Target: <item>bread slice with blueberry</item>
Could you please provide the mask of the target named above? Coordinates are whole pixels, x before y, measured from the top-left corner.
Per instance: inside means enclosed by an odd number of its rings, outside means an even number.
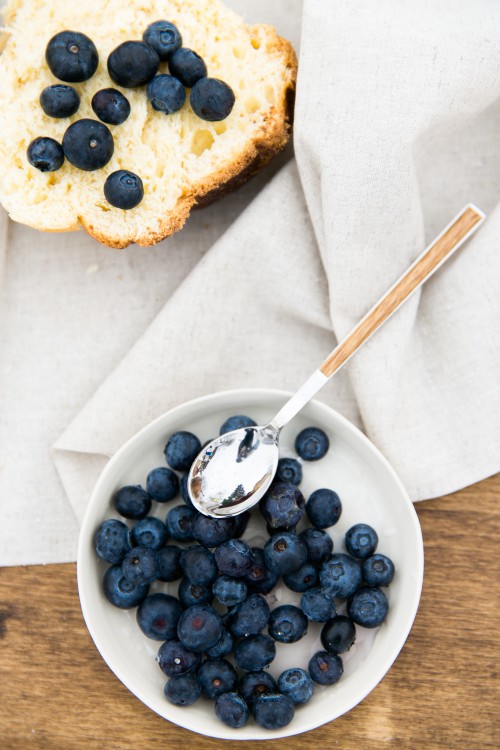
[[[12,219],[44,231],[72,231],[82,228],[108,247],[123,248],[134,242],[149,247],[182,228],[193,206],[204,205],[244,183],[289,141],[297,65],[294,49],[268,25],[250,26],[218,0],[108,0],[104,6],[89,2],[8,0],[4,13],[0,60],[0,200]]]

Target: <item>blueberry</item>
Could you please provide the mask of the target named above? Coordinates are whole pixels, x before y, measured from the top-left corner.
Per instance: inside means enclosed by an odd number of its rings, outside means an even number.
[[[259,671],[270,665],[276,655],[276,647],[272,638],[266,635],[260,634],[255,634],[247,637],[240,641],[236,647],[234,653],[234,657],[237,665],[242,669],[249,671]]]
[[[131,549],[128,527],[122,522],[116,519],[107,519],[100,525],[95,534],[94,541],[96,552],[99,558],[109,563],[114,564],[121,563],[125,556]]]
[[[38,137],[29,144],[27,151],[27,156],[29,163],[41,172],[51,172],[56,171],[61,168],[64,162],[64,152],[62,146],[54,139],[47,137]]]
[[[315,461],[324,457],[329,448],[329,439],[326,433],[321,429],[314,427],[310,427],[302,430],[297,436],[295,442],[295,449],[301,459],[308,461]]]
[[[168,21],[164,20],[159,20],[149,25],[143,35],[143,41],[156,51],[161,61],[167,61],[173,52],[180,48],[182,44],[182,38],[180,33],[176,26]]]
[[[307,561],[307,549],[305,545],[295,533],[287,532],[281,532],[272,536],[266,543],[264,549],[264,558],[267,566],[270,570],[278,575],[286,575],[299,569]]]
[[[95,93],[92,99],[91,104],[93,111],[101,121],[108,124],[117,125],[121,124],[126,121],[130,114],[131,108],[129,101],[121,92],[113,88],[102,89]]]
[[[336,683],[341,677],[343,673],[343,664],[340,656],[334,654],[330,654],[325,651],[320,651],[313,655],[308,664],[308,670],[312,680],[322,685],[331,685]]]
[[[183,577],[179,585],[178,592],[178,596],[181,602],[186,608],[197,604],[210,604],[213,600],[213,595],[211,585],[204,585],[193,583],[187,577]]]
[[[275,476],[275,482],[284,482],[299,485],[302,480],[303,472],[300,464],[295,458],[284,458],[279,459]]]
[[[378,544],[378,538],[377,534],[373,528],[366,524],[361,523],[353,526],[346,532],[345,539],[346,550],[354,557],[363,560],[371,556],[375,551]]]
[[[157,574],[158,557],[156,551],[148,547],[143,547],[139,546],[132,549],[125,557],[122,563],[122,571],[125,578],[135,585],[149,584],[156,578]]]
[[[195,520],[198,514],[195,509],[184,505],[179,505],[169,510],[166,517],[166,524],[168,533],[171,538],[177,541],[181,541],[186,542],[193,541],[193,528]]]
[[[362,573],[364,581],[369,585],[376,586],[388,586],[392,581],[394,576],[395,570],[394,564],[391,559],[379,553],[365,559],[362,565]]]
[[[313,622],[325,622],[336,615],[335,603],[322,588],[314,587],[303,593],[300,602],[301,609],[309,620]]]
[[[218,569],[222,574],[234,577],[243,577],[248,573],[251,567],[253,558],[252,552],[250,548],[244,541],[236,539],[232,539],[219,545],[215,550],[215,559]]]
[[[204,77],[197,81],[193,86],[190,93],[190,104],[195,114],[202,119],[206,121],[221,121],[228,117],[233,108],[235,100],[235,96],[233,91],[229,85],[219,79]]]
[[[165,524],[159,519],[152,517],[146,517],[135,524],[130,534],[130,538],[133,546],[138,546],[149,547],[157,551],[166,544],[167,538],[167,530]]]
[[[104,195],[109,204],[117,208],[125,210],[130,210],[134,208],[142,202],[144,195],[144,190],[141,178],[136,174],[130,171],[124,170],[117,170],[110,174],[107,178],[104,185]]]
[[[305,499],[301,492],[294,484],[282,482],[273,484],[260,501],[259,506],[260,511],[269,528],[276,531],[281,531],[294,529],[301,520],[304,515]]]
[[[204,661],[199,668],[197,674],[198,680],[204,695],[208,698],[214,700],[222,694],[228,692],[234,691],[237,685],[238,680],[236,672],[233,666],[225,659],[220,658],[218,659],[209,659]]]
[[[236,524],[235,519],[231,517],[223,518],[214,518],[206,516],[200,513],[196,519],[193,526],[193,535],[195,540],[205,547],[215,547],[231,539],[233,535]]]
[[[139,606],[137,612],[137,623],[144,634],[151,639],[163,641],[172,639],[176,636],[177,630],[177,623],[183,610],[182,605],[176,597],[162,593],[155,593],[146,597]]]
[[[280,676],[278,680],[278,688],[279,692],[289,697],[295,705],[307,703],[311,698],[314,692],[314,685],[308,673],[304,670],[300,668],[292,668],[284,671]]]
[[[168,502],[175,498],[179,490],[179,481],[177,475],[171,469],[164,467],[159,467],[150,471],[147,476],[146,489],[149,495],[158,502],[163,503]]]
[[[324,625],[321,631],[321,642],[324,649],[331,654],[340,654],[350,649],[354,642],[356,637],[356,631],[354,623],[350,618],[343,615],[339,615],[327,621]]]
[[[230,612],[228,623],[230,629],[233,635],[237,637],[242,637],[259,633],[264,629],[268,622],[270,614],[270,609],[265,599],[260,594],[252,594],[243,602],[235,606]]]
[[[50,70],[56,78],[70,83],[88,81],[94,74],[97,68],[99,59],[97,49],[90,38],[79,32],[65,30],[53,36],[46,47],[45,58]]]
[[[180,563],[184,573],[192,583],[207,586],[213,583],[217,576],[217,568],[213,552],[200,545],[191,545],[182,551],[180,559]]]
[[[186,431],[178,431],[171,436],[166,444],[164,451],[167,462],[173,469],[180,471],[188,471],[197,455],[201,450],[201,444],[199,440],[193,433]]]
[[[180,81],[172,75],[161,74],[156,76],[147,84],[147,96],[153,108],[157,111],[165,113],[166,115],[175,113],[181,109],[185,101],[186,96],[184,87]]]
[[[339,497],[337,493],[329,489],[321,488],[312,493],[307,502],[305,508],[307,516],[312,525],[319,529],[325,529],[337,523],[342,513],[342,505]]]
[[[193,652],[182,645],[178,639],[173,638],[163,643],[158,652],[156,660],[160,668],[166,675],[170,677],[181,674],[185,674],[196,670],[201,662],[201,654]]]
[[[235,521],[235,526],[233,534],[233,538],[240,538],[244,533],[247,527],[248,523],[250,519],[250,515],[249,511],[244,511],[233,517],[234,523]]]
[[[253,715],[255,720],[258,725],[266,729],[278,729],[287,725],[293,720],[295,712],[294,704],[289,696],[279,693],[267,693],[256,699],[253,708]]]
[[[181,548],[175,545],[170,545],[168,544],[156,552],[158,560],[157,565],[157,579],[166,582],[172,582],[182,577],[183,573],[180,563]]]
[[[116,509],[123,517],[134,520],[138,520],[144,518],[150,512],[152,503],[151,498],[145,490],[139,486],[124,486],[117,491],[113,498],[113,502]]]
[[[276,640],[283,643],[295,643],[307,634],[308,626],[308,620],[304,613],[297,607],[293,605],[286,604],[278,607],[271,611],[269,619],[269,634]]]
[[[219,602],[226,606],[231,607],[242,602],[246,599],[248,592],[247,584],[240,578],[234,578],[229,576],[221,575],[216,580],[212,586],[213,593]]]
[[[170,57],[168,63],[170,73],[174,76],[185,86],[191,88],[196,82],[207,74],[207,68],[202,58],[195,52],[190,49],[181,47],[174,51]]]
[[[329,559],[333,551],[333,541],[329,534],[322,530],[309,527],[300,533],[299,537],[306,545],[308,553],[308,560],[314,564],[319,564]]]
[[[69,117],[77,112],[80,104],[80,97],[76,90],[71,86],[60,84],[56,84],[44,88],[40,96],[40,103],[42,108],[46,115],[55,118],[64,118]]]
[[[188,706],[193,704],[201,697],[201,688],[198,682],[196,675],[191,672],[186,674],[176,675],[170,678],[164,688],[165,697],[173,704],[179,706]]]
[[[106,125],[95,120],[85,118],[76,121],[68,127],[64,135],[62,143],[65,156],[74,166],[85,171],[94,171],[103,167],[110,161],[114,152],[114,143],[112,134]]]
[[[180,484],[180,490],[183,501],[190,507],[194,509],[194,506],[188,492],[188,484],[189,472],[185,472],[181,477]]]
[[[149,588],[149,584],[140,585],[136,585],[126,579],[124,576],[120,565],[114,565],[106,570],[103,583],[104,593],[109,602],[115,606],[123,609],[127,609],[139,605],[143,599],[147,596]]]
[[[200,605],[196,604],[186,609],[180,617],[177,627],[177,637],[186,648],[196,652],[201,652],[211,648],[218,642],[222,635],[223,631],[223,627],[221,619],[218,613],[209,605]]]
[[[302,567],[290,574],[284,576],[283,580],[287,587],[293,591],[301,593],[306,591],[311,588],[317,583],[318,577],[318,573],[316,567],[310,562],[306,562]]]
[[[223,629],[222,635],[215,645],[207,649],[205,653],[210,658],[219,658],[232,653],[234,645],[234,639],[230,632],[225,627]]]
[[[241,728],[247,723],[249,716],[249,709],[244,699],[238,694],[234,692],[228,692],[219,696],[216,700],[214,707],[215,712],[218,719],[231,728]]]
[[[387,615],[389,606],[388,601],[383,591],[379,588],[373,587],[362,586],[352,595],[348,602],[347,611],[352,620],[357,624],[367,628],[374,628],[381,624],[385,619]]]
[[[234,430],[246,427],[256,426],[256,422],[248,416],[242,415],[236,415],[230,417],[224,421],[220,428],[219,435],[222,435]]]
[[[277,584],[279,576],[273,572],[269,570],[265,562],[263,549],[252,547],[252,565],[249,571],[244,577],[251,591],[264,594],[269,593]]]
[[[110,54],[107,61],[108,72],[114,83],[126,88],[133,88],[141,86],[149,82],[158,71],[160,60],[158,54],[151,46],[139,41],[126,41],[113,50]]]
[[[349,596],[354,593],[361,583],[362,579],[360,564],[352,558],[345,554],[339,553],[331,556],[330,560],[322,564],[320,571],[320,581],[327,594],[334,598],[344,598]]]
[[[256,699],[262,695],[276,692],[277,688],[277,684],[272,675],[264,671],[259,671],[255,672],[246,672],[240,679],[238,689],[240,693],[248,705],[252,706]]]

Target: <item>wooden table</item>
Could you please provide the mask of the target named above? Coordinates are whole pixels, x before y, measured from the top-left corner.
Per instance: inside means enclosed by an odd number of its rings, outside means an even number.
[[[500,576],[500,474],[448,497],[416,504],[425,542],[425,575],[421,605],[409,639],[387,676],[363,702],[343,717],[310,733],[271,743],[292,750],[314,747],[348,750],[377,750],[389,747],[399,750],[480,750],[500,747],[500,696],[498,677],[500,654],[499,580]],[[165,721],[145,707],[110,672],[93,645],[81,616],[74,564],[0,569],[0,750],[35,748],[42,750],[168,750],[184,742],[197,749],[236,748],[236,742],[219,741],[192,734]],[[270,750],[270,743],[254,742],[250,746]]]

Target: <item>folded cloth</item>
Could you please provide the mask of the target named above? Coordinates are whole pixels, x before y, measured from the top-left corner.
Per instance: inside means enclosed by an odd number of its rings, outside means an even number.
[[[394,466],[414,500],[440,496],[500,470],[500,390],[497,385],[500,357],[496,336],[500,321],[498,293],[500,218],[500,146],[497,133],[500,110],[500,45],[492,30],[500,24],[500,7],[490,0],[478,0],[473,7],[462,0],[381,0],[375,6],[359,0],[304,0],[295,129],[295,160],[283,167],[183,278],[174,292],[170,287],[153,318],[118,363],[52,446],[56,467],[77,518],[82,516],[91,489],[106,460],[140,427],[173,405],[202,394],[233,387],[266,386],[295,390],[354,324],[466,202],[473,201],[489,214],[482,228],[320,393],[319,397],[361,426]],[[152,265],[167,269],[170,258],[152,255]]]

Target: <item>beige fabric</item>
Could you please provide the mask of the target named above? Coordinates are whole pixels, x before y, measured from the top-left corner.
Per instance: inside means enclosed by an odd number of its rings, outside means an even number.
[[[2,530],[1,563],[55,561],[73,558],[78,524],[92,487],[106,459],[136,430],[174,404],[211,391],[242,386],[269,386],[294,390],[438,231],[470,200],[489,213],[481,230],[319,395],[362,427],[396,468],[414,500],[439,496],[500,470],[499,322],[500,152],[498,129],[500,114],[500,10],[495,0],[477,0],[473,8],[463,0],[381,0],[376,5],[356,0],[305,0],[296,115],[295,161],[192,219],[182,233],[150,251],[133,248],[117,255],[78,235],[49,238],[10,224],[3,284],[2,367],[2,450],[7,457],[1,476]],[[299,30],[299,3],[252,3],[252,20],[274,21],[282,35]],[[50,460],[49,445],[52,451],[61,485]]]

